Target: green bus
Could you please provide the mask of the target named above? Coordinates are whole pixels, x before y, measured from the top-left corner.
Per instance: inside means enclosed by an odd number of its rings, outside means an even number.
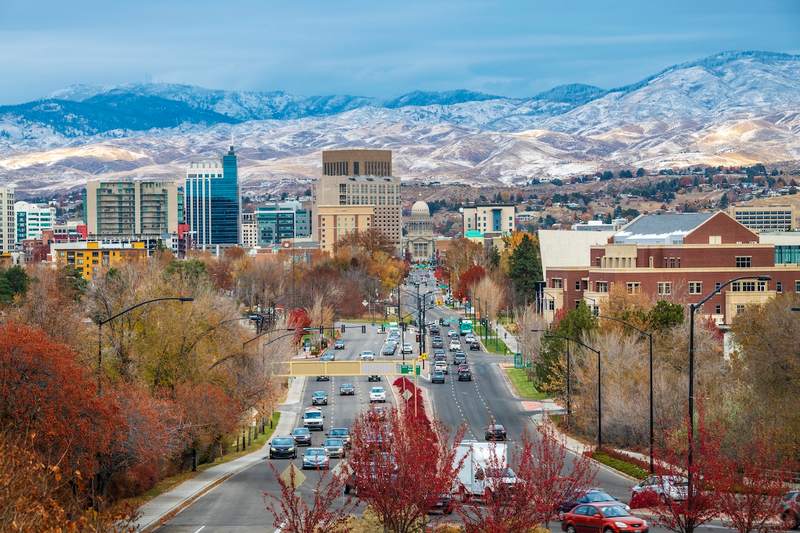
[[[468,334],[473,332],[473,325],[470,319],[461,318],[459,321],[459,332],[461,336],[465,336]]]

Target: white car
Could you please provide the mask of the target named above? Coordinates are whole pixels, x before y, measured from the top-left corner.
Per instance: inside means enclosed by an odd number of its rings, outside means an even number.
[[[454,340],[450,342],[449,346],[449,350],[452,351],[457,351],[461,349],[461,344],[458,340]]]
[[[682,501],[687,499],[688,489],[688,483],[686,478],[681,476],[667,475],[666,476],[652,475],[642,481],[638,484],[632,487],[632,495],[651,492],[655,494],[660,498]]]
[[[386,401],[386,393],[384,387],[371,387],[369,394],[369,399],[370,403],[374,402],[378,402],[385,403]]]
[[[436,361],[434,364],[434,371],[440,371],[444,373],[445,374],[449,374],[449,370],[448,365],[446,362],[447,361],[443,361],[439,360],[441,361]]]
[[[401,353],[406,354],[412,354],[413,352],[413,348],[411,344],[410,343],[406,343],[404,344],[403,344]]]
[[[373,361],[375,360],[375,356],[374,352],[370,351],[362,351],[360,354],[360,360],[365,361]]]
[[[324,416],[321,410],[313,408],[305,410],[303,417],[303,426],[311,430],[317,429],[324,430]]]

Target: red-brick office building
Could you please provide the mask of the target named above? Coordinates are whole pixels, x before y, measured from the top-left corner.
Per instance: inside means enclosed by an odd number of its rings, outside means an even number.
[[[716,286],[736,277],[752,274],[753,279],[736,282],[704,304],[703,314],[712,316],[719,324],[729,324],[735,315],[747,305],[762,303],[782,292],[800,292],[800,264],[775,264],[775,244],[759,244],[759,236],[722,211],[714,213],[671,213],[643,215],[632,221],[612,237],[606,245],[590,247],[590,267],[548,267],[545,294],[555,302],[555,308],[572,308],[584,299],[589,306],[597,306],[606,299],[612,287],[621,286],[631,293],[638,293],[683,304],[696,302],[714,290]],[[771,281],[759,282],[754,278],[763,275],[771,276]]]

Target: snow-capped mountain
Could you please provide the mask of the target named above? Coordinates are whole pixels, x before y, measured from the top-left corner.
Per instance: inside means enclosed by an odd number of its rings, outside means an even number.
[[[90,176],[143,175],[179,175],[190,159],[217,156],[233,138],[242,159],[242,172],[248,186],[261,187],[276,179],[306,179],[319,175],[319,150],[336,147],[384,147],[394,149],[397,173],[407,179],[454,180],[477,184],[518,182],[538,177],[558,177],[623,166],[658,168],[696,164],[730,165],[800,160],[800,56],[763,52],[728,52],[667,68],[634,84],[608,90],[581,84],[563,85],[528,98],[509,98],[463,90],[440,92],[416,91],[384,102],[370,97],[340,95],[305,97],[279,92],[209,90],[185,85],[143,84],[112,87],[74,86],[37,101],[0,108],[0,182],[17,182],[22,189],[32,190],[80,186]]]

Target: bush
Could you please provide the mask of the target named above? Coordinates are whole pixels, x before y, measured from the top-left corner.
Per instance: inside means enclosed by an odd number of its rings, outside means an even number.
[[[614,469],[638,479],[645,479],[649,474],[649,466],[644,462],[621,453],[614,450],[606,449],[592,451],[587,453],[591,458]]]

